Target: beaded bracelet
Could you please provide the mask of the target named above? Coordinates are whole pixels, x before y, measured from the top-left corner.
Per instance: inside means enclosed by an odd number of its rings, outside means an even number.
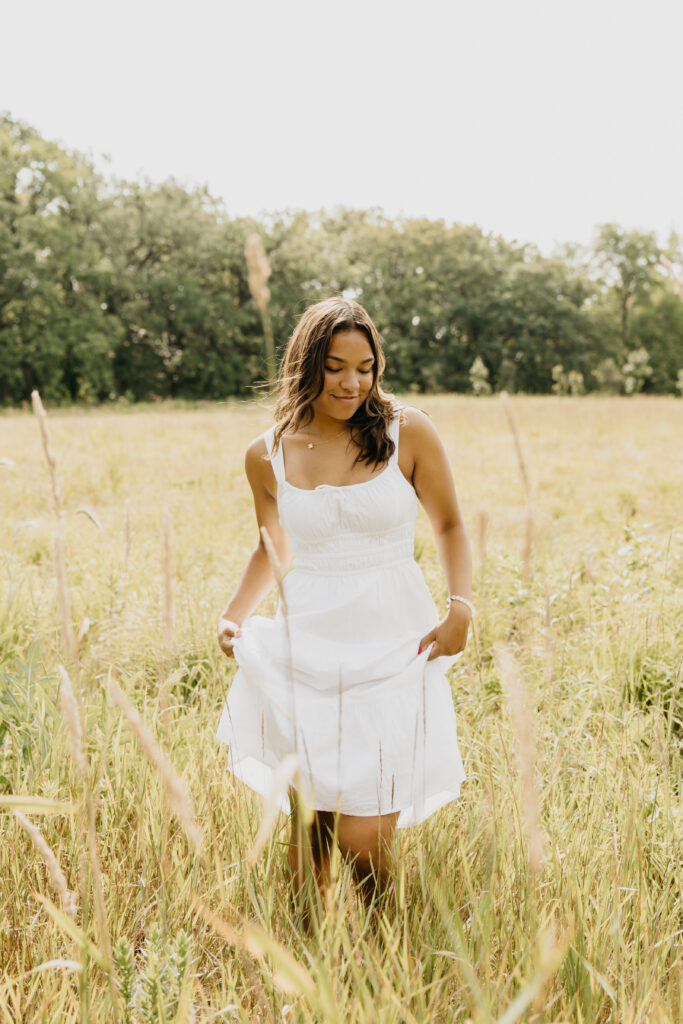
[[[448,598],[446,607],[448,611],[449,610],[451,602],[456,601],[460,602],[469,608],[473,619],[475,615],[475,610],[474,606],[471,601],[459,595],[450,595]]]

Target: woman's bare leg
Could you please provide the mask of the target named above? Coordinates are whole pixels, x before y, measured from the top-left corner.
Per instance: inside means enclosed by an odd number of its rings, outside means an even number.
[[[393,841],[397,819],[400,814],[396,813],[379,816],[365,817],[340,814],[337,823],[337,840],[343,854],[354,861],[354,871],[362,887],[364,898],[368,901],[385,891],[389,882],[393,876]]]
[[[353,862],[354,873],[367,903],[385,892],[393,874],[393,842],[398,812],[380,816],[356,816],[315,810],[312,824],[306,828],[299,813],[296,794],[292,793],[291,837],[287,853],[296,905],[308,918],[306,894],[307,883],[314,879],[321,897],[330,881],[330,855],[332,843],[335,837],[343,855]]]
[[[293,891],[297,905],[302,905],[308,880],[315,881],[321,896],[330,879],[330,851],[334,821],[333,812],[314,811],[313,823],[306,827],[300,816],[295,794],[291,794],[293,809],[290,820],[291,829],[287,857],[290,869]]]

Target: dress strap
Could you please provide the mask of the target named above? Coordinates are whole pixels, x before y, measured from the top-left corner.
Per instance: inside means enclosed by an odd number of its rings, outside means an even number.
[[[283,483],[285,480],[284,462],[282,444],[281,442],[273,455],[274,441],[274,431],[275,427],[272,426],[262,435],[265,442],[275,478],[278,484]]]

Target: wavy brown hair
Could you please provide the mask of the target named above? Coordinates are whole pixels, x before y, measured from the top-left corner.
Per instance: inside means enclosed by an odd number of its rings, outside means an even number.
[[[375,465],[388,461],[396,447],[388,432],[388,427],[399,407],[394,397],[381,389],[381,379],[385,364],[380,335],[367,311],[356,301],[335,296],[311,305],[303,312],[289,340],[281,363],[275,413],[274,452],[285,433],[294,433],[311,422],[314,415],[312,403],[323,391],[325,361],[333,334],[338,331],[359,330],[366,336],[374,356],[373,381],[365,401],[349,420],[352,438],[360,450],[355,461]]]

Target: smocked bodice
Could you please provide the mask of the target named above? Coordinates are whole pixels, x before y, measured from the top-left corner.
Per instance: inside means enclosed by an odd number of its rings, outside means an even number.
[[[322,485],[314,489],[306,490],[294,487],[286,480],[281,446],[271,459],[278,486],[278,503],[279,521],[290,539],[294,569],[337,574],[395,565],[400,562],[413,560],[414,524],[418,509],[417,495],[398,467],[398,420],[389,429],[397,447],[385,469],[366,481],[346,486]],[[268,451],[272,453],[272,428],[264,436]]]

